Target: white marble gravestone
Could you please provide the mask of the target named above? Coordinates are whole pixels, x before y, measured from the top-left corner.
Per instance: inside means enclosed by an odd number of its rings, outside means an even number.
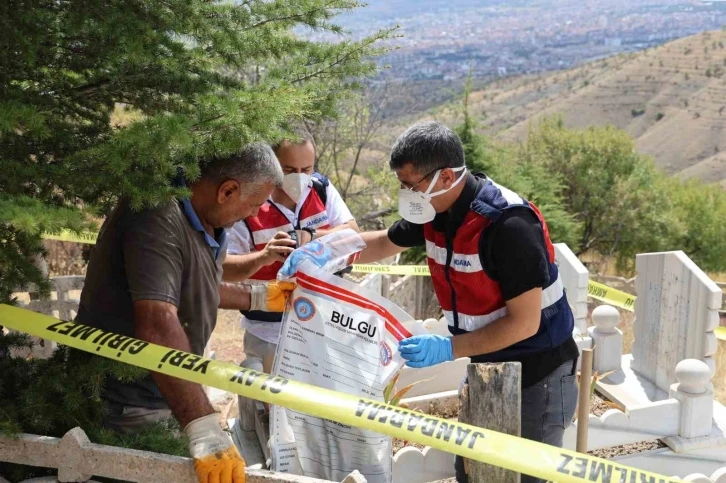
[[[664,392],[668,392],[670,385],[676,382],[675,369],[679,362],[685,359],[700,359],[710,367],[712,376],[715,369],[713,357],[717,348],[717,340],[713,331],[720,324],[717,310],[721,308],[722,291],[692,260],[681,251],[641,254],[636,256],[636,292],[634,332],[635,338],[632,351],[632,369]]]

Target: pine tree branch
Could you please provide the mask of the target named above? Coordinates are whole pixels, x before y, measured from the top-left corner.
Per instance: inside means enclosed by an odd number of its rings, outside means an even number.
[[[327,12],[331,6],[337,2],[337,0],[331,0],[331,1],[322,6],[311,9],[304,12],[284,16],[269,18],[243,29],[243,31],[249,31],[271,23],[279,22],[294,21],[304,23],[305,18],[310,18],[312,14],[323,12]]]
[[[301,83],[316,78],[322,78],[323,75],[330,72],[333,68],[341,65],[355,57],[362,57],[366,55],[371,56],[379,55],[386,51],[386,48],[382,48],[377,51],[375,49],[371,50],[372,45],[379,41],[390,37],[391,35],[398,27],[394,27],[388,29],[382,30],[373,35],[353,44],[355,47],[341,55],[337,55],[335,61],[317,70],[298,77],[290,81],[294,84]]]
[[[19,2],[7,17],[0,16],[5,42],[14,46],[0,77],[0,92],[4,93],[0,113],[0,158],[8,165],[0,185],[0,281],[0,302],[9,300],[14,287],[30,282],[40,284],[44,281],[27,260],[44,251],[39,232],[87,224],[80,202],[108,210],[119,197],[127,196],[133,209],[157,206],[178,193],[167,182],[179,165],[197,176],[202,165],[216,153],[239,151],[249,140],[278,138],[291,118],[332,119],[339,98],[354,87],[357,79],[375,72],[372,57],[383,51],[370,46],[387,35],[379,33],[375,38],[337,44],[301,39],[293,30],[297,25],[339,33],[343,30],[331,20],[337,13],[357,7],[356,2],[345,0],[299,0],[292,2],[245,0],[238,4],[203,0],[162,0],[158,2],[82,2]],[[343,132],[339,134],[338,163],[349,148]],[[134,114],[113,110],[117,102],[133,106]],[[254,84],[244,76],[255,70]],[[27,198],[38,204],[29,206]]]
[[[292,84],[297,84],[305,82],[314,78],[320,77],[324,74],[328,73],[329,70],[341,64],[349,59],[353,54],[361,52],[366,49],[362,46],[360,48],[352,50],[347,53],[342,57],[338,57],[336,61],[314,72],[309,73],[301,77],[292,80]]]
[[[92,92],[111,83],[111,79],[104,79],[93,83],[80,86],[71,90],[77,94],[87,94]]]
[[[197,122],[191,126],[193,132],[197,127],[203,126],[202,125],[216,121],[224,118],[228,115],[223,113]],[[240,105],[240,109],[244,108]]]

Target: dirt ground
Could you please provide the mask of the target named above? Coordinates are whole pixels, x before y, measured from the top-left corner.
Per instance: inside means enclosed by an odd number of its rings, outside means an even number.
[[[243,347],[243,340],[244,332],[240,325],[241,314],[237,311],[227,310],[219,310],[217,320],[217,324],[210,340],[211,348],[215,353],[215,358],[221,361],[239,363],[245,359]]]

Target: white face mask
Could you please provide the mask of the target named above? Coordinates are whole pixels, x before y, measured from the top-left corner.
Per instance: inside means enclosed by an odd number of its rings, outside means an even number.
[[[303,173],[292,173],[284,175],[282,189],[296,204],[300,199],[304,190],[310,185],[311,177],[310,175]]]
[[[448,189],[444,189],[434,193],[430,193],[430,191],[438,180],[441,170],[438,170],[434,176],[428,188],[425,192],[414,191],[413,189],[403,188],[399,189],[399,214],[406,220],[415,224],[424,224],[433,220],[436,214],[436,212],[430,201],[432,198],[445,193],[457,186],[465,177],[463,172],[458,178]],[[451,170],[456,173],[467,170],[465,166],[457,168]]]

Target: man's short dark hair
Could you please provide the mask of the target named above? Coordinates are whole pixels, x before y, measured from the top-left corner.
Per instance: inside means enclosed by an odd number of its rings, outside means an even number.
[[[292,125],[291,130],[294,137],[284,138],[271,146],[274,152],[277,154],[281,146],[285,143],[290,143],[294,145],[302,146],[308,142],[312,143],[313,146],[316,150],[315,145],[314,136],[304,123],[300,123]]]
[[[463,147],[459,137],[450,129],[437,121],[422,121],[411,126],[397,139],[392,148],[389,164],[391,169],[399,169],[410,163],[418,173],[429,173],[440,168],[454,168],[464,166],[465,162]]]

